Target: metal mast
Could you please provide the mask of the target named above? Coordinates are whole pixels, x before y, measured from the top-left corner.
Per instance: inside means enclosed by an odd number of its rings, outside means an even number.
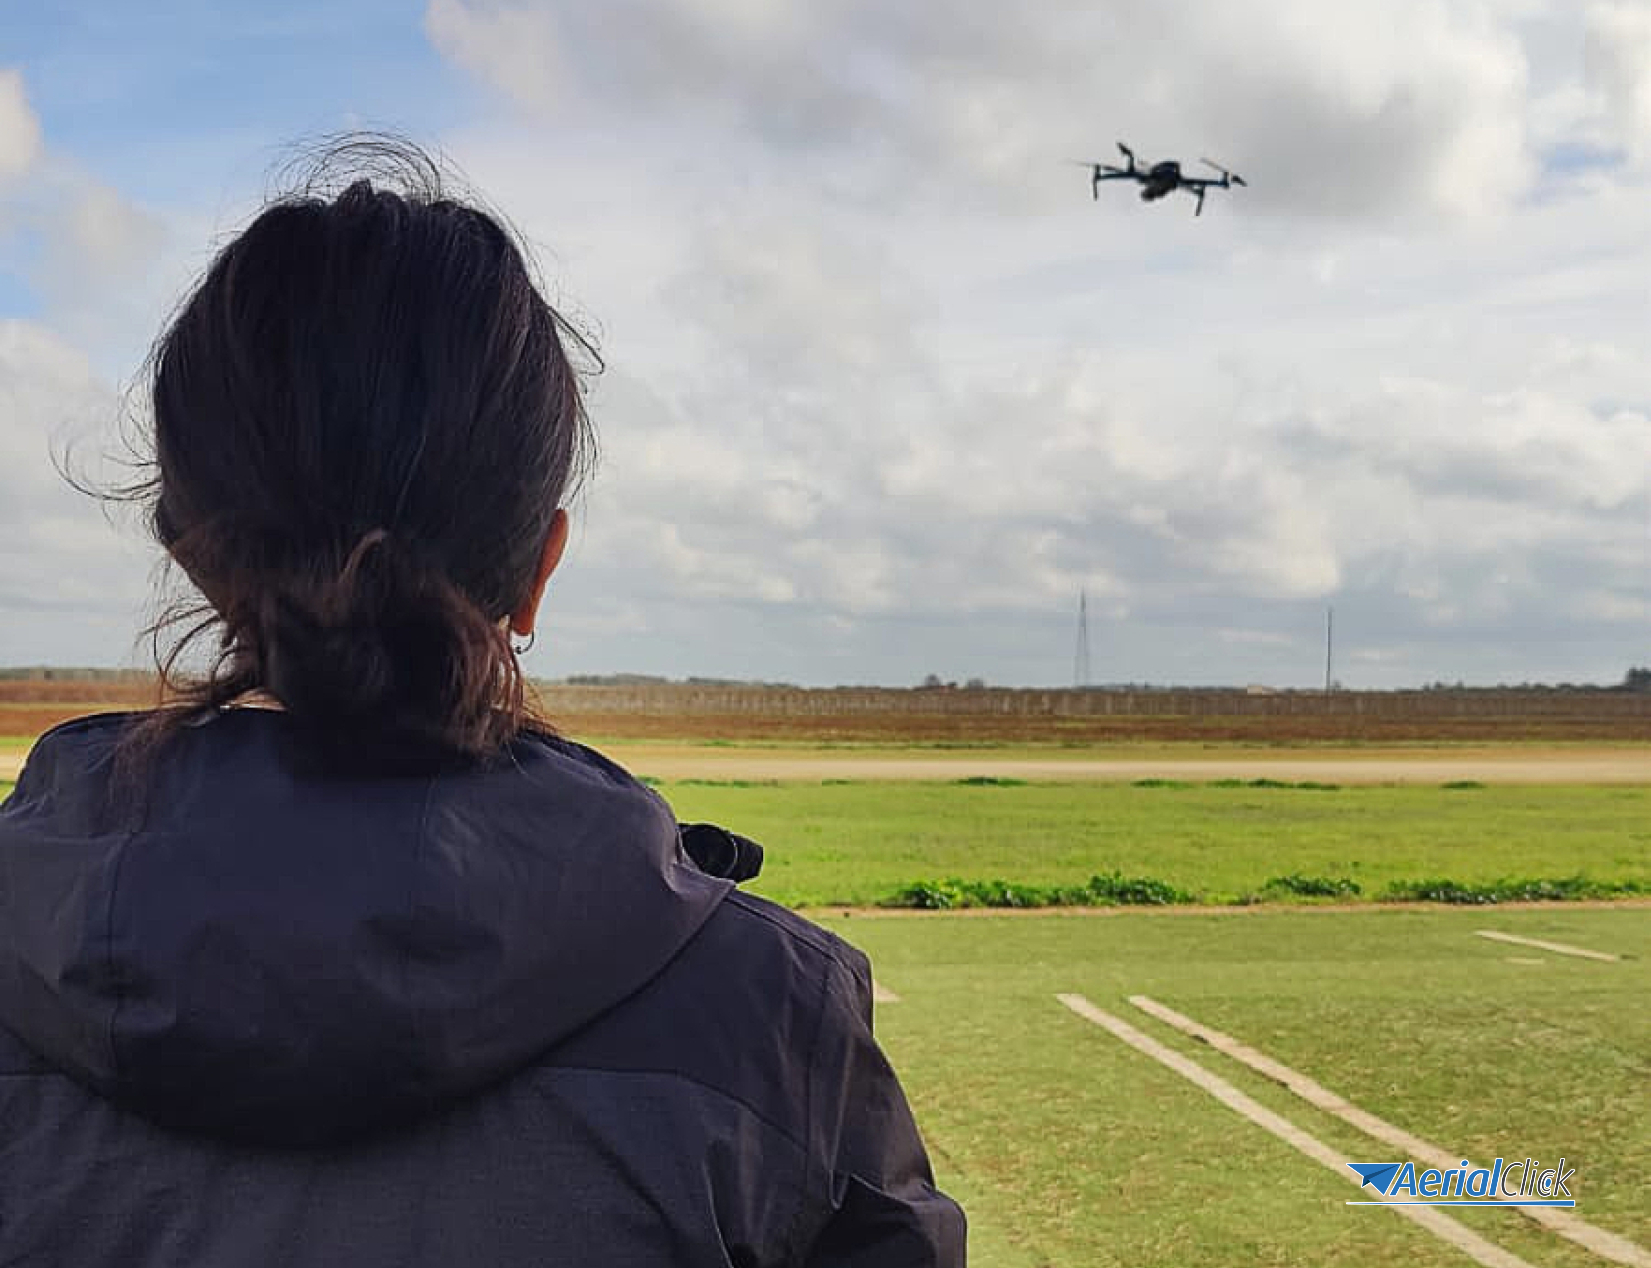
[[[1327,695],[1332,691],[1333,613],[1333,607],[1327,608],[1326,633],[1325,691]]]
[[[1078,619],[1077,636],[1074,664],[1074,687],[1088,686],[1091,673],[1086,591],[1081,590]]]

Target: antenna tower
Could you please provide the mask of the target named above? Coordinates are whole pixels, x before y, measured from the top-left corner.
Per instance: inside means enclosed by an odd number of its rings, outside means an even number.
[[[1332,690],[1333,611],[1333,607],[1328,607],[1326,617],[1326,640],[1325,691],[1327,696]]]
[[[1074,686],[1079,688],[1088,686],[1091,672],[1086,592],[1081,590],[1080,595],[1076,646],[1074,662]]]

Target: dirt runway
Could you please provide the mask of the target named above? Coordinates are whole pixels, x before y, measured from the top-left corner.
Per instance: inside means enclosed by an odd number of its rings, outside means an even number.
[[[1501,784],[1638,784],[1651,782],[1651,748],[1475,748],[1367,753],[1331,750],[1215,753],[1200,747],[1196,755],[1087,752],[1041,756],[896,751],[885,753],[716,748],[686,745],[627,745],[615,742],[602,750],[635,773],[662,779],[817,781],[828,779],[949,781],[973,776],[1045,781],[1131,781],[1148,778],[1198,781],[1265,778],[1345,784],[1434,784],[1462,780]]]
[[[1327,749],[1216,753],[1203,746],[1191,753],[1084,750],[1039,756],[1018,752],[1012,755],[894,750],[887,753],[822,749],[721,748],[689,744],[620,744],[601,745],[603,752],[636,774],[664,780],[771,781],[874,780],[952,781],[976,776],[1034,781],[1130,781],[1153,778],[1199,781],[1264,778],[1344,784],[1435,784],[1466,779],[1491,784],[1651,784],[1651,747],[1575,748],[1546,749],[1527,747],[1356,751]],[[0,752],[0,780],[15,780],[24,762],[23,752]]]

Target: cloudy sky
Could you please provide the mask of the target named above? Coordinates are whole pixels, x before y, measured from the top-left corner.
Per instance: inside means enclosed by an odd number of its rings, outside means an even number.
[[[138,529],[64,486],[51,455],[107,476],[126,390],[163,318],[224,238],[247,220],[293,141],[346,127],[391,126],[436,147],[532,241],[554,302],[596,335],[608,364],[590,397],[604,452],[526,664],[537,675],[621,671],[907,685],[926,675],[1057,686],[1072,681],[1078,592],[1088,591],[1093,680],[1308,685],[1322,678],[1325,609],[1335,607],[1338,677],[1349,686],[1536,680],[1612,681],[1651,658],[1651,0],[1255,0],[886,4],[883,0],[299,0],[226,6],[203,0],[67,0],[9,11],[0,41],[0,663],[143,664],[136,633],[153,609],[156,554]],[[1120,137],[1148,158],[1214,156],[1247,176],[1249,189],[1146,205],[1116,184],[1094,203],[1080,159],[1112,159]]]

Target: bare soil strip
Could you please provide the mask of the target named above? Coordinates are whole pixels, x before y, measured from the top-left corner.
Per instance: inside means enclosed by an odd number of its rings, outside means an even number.
[[[1651,741],[1651,697],[1617,691],[1495,690],[1257,694],[1205,688],[1139,691],[1020,689],[806,689],[706,683],[563,684],[534,680],[531,694],[563,732],[582,738],[811,741],[1059,742],[1096,743],[1171,741],[1278,743],[1433,741]],[[100,710],[152,708],[165,696],[153,674],[56,671],[50,675],[0,676],[0,735],[34,734],[65,718]]]
[[[1348,784],[1433,784],[1470,780],[1490,784],[1651,784],[1651,749],[1493,750],[1441,751],[1401,756],[1266,754],[1240,753],[1193,757],[1159,754],[1143,757],[1090,754],[1068,757],[995,757],[991,753],[934,755],[897,752],[876,755],[748,749],[709,749],[690,746],[629,746],[617,744],[606,747],[607,754],[637,773],[665,780],[710,779],[765,781],[818,781],[826,779],[948,781],[972,777],[1014,778],[1032,781],[1132,781],[1154,777],[1198,781],[1263,778]]]
[[[1496,941],[1536,948],[1559,954],[1607,962],[1618,962],[1620,957],[1615,954],[1595,951],[1570,945],[1525,937],[1492,930],[1476,930],[1476,936]]]
[[[1080,994],[1061,994],[1056,997],[1075,1014],[1099,1026],[1138,1051],[1165,1065],[1256,1125],[1357,1186],[1362,1182],[1337,1152],[1196,1063],[1091,1003]],[[1422,1206],[1394,1206],[1390,1208],[1397,1216],[1410,1220],[1488,1268],[1533,1268],[1528,1262],[1490,1242],[1436,1209]]]
[[[1131,996],[1129,1002],[1149,1015],[1228,1056],[1278,1084],[1315,1107],[1335,1117],[1381,1143],[1401,1151],[1414,1160],[1445,1170],[1459,1167],[1462,1155],[1447,1151],[1361,1109],[1311,1079],[1222,1032],[1212,1029],[1145,996]],[[1651,1254],[1630,1240],[1597,1227],[1560,1208],[1518,1207],[1517,1212],[1598,1256],[1634,1268],[1651,1268]]]
[[[1195,747],[1196,756],[1174,752],[1132,752],[1128,746],[1043,755],[952,752],[900,749],[874,753],[755,747],[723,748],[691,743],[619,743],[601,746],[606,754],[636,774],[674,782],[689,779],[768,782],[871,781],[950,781],[978,777],[1057,782],[1129,782],[1151,778],[1199,781],[1260,778],[1345,784],[1433,784],[1469,780],[1489,784],[1651,784],[1651,746],[1605,747],[1476,747],[1458,749],[1267,751],[1239,750],[1211,753],[1208,747]],[[23,765],[24,752],[0,752],[0,779],[15,780]]]

